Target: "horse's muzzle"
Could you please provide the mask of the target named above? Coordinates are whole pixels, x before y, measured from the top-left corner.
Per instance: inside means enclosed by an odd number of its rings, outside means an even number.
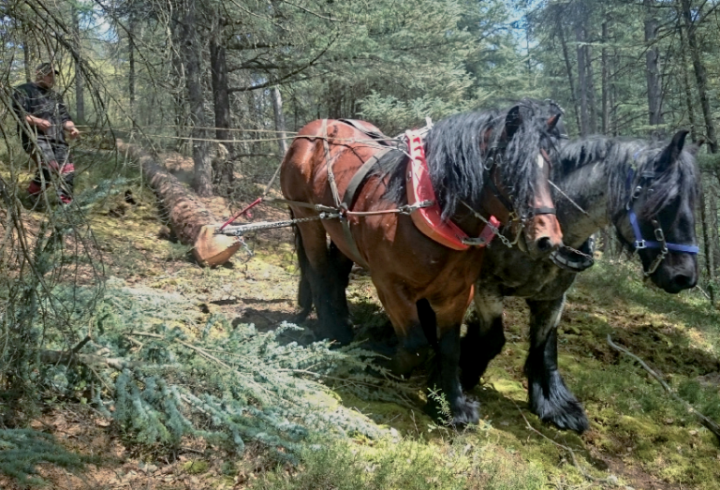
[[[527,223],[526,228],[525,239],[529,255],[534,258],[541,258],[547,256],[562,245],[562,233],[560,225],[555,214],[535,214]]]

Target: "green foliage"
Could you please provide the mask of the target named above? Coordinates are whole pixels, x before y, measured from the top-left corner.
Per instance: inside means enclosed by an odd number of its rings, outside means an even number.
[[[213,315],[199,329],[189,328],[196,311],[183,297],[146,288],[130,288],[116,280],[111,280],[105,298],[94,311],[94,322],[99,332],[85,350],[94,349],[112,360],[119,373],[108,367],[98,370],[101,385],[93,378],[88,379],[97,387],[95,402],[99,409],[112,418],[129,438],[146,445],[177,445],[184,436],[202,437],[214,444],[242,452],[247,441],[259,441],[286,457],[297,451],[299,442],[312,434],[377,437],[387,432],[362,415],[343,407],[324,383],[338,380],[346,390],[371,399],[402,400],[403,386],[390,380],[373,377],[366,373],[373,355],[357,347],[332,349],[327,341],[306,346],[280,342],[285,333],[299,328],[286,323],[275,331],[259,332],[251,325],[240,324],[232,327],[224,317]],[[77,390],[79,378],[73,369],[54,367],[46,371],[44,379],[51,379],[54,387],[70,391]],[[82,299],[84,293],[75,291],[76,297]],[[384,385],[392,389],[380,389]]]
[[[37,471],[36,466],[41,463],[49,463],[69,469],[80,469],[89,459],[70,452],[56,443],[51,435],[28,429],[1,429],[0,434],[0,472],[12,477],[22,484],[39,485],[43,483],[41,479],[37,477]]]
[[[303,450],[300,457],[301,463],[298,470],[281,468],[259,480],[252,486],[252,490],[354,490],[360,488],[371,490],[422,490],[430,488],[448,490],[474,489],[478,488],[512,490],[544,489],[545,477],[536,467],[519,463],[510,455],[491,445],[476,446],[469,435],[456,438],[455,442],[445,447],[420,441],[404,440],[398,443],[382,441],[374,448],[364,448],[341,441],[320,443],[309,446]]]

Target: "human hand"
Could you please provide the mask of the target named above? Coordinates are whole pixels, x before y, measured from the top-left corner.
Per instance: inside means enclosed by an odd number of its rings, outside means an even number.
[[[49,121],[44,119],[36,118],[35,119],[34,123],[36,127],[37,128],[42,131],[45,132],[50,128],[52,127],[52,123]]]
[[[64,128],[68,131],[70,139],[76,139],[80,134],[79,130],[75,127],[74,123],[70,122],[66,122]]]

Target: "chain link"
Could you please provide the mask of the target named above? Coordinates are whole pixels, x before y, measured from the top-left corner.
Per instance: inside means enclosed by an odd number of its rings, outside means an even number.
[[[464,201],[461,201],[462,204],[469,209],[474,216],[482,221],[485,225],[489,227],[493,232],[501,241],[506,247],[511,248],[516,245],[520,237],[521,232],[525,225],[521,221],[520,228],[515,237],[514,241],[511,241],[501,233],[499,229]]]
[[[321,212],[318,216],[314,216],[305,218],[298,218],[290,220],[274,222],[264,222],[252,223],[235,226],[229,226],[221,231],[217,230],[215,234],[222,234],[230,236],[241,236],[249,232],[261,230],[282,228],[291,226],[299,223],[317,220],[334,219],[340,218],[340,215],[336,213],[331,213]]]

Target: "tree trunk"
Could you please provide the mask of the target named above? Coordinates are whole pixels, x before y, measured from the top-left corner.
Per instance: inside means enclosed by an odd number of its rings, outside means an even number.
[[[647,91],[649,114],[649,124],[652,126],[660,125],[664,123],[662,112],[662,98],[661,79],[659,69],[659,50],[655,43],[657,37],[658,23],[654,13],[655,0],[642,0],[645,7],[644,36],[647,49],[646,54],[646,69]]]
[[[134,111],[136,91],[135,85],[136,81],[135,56],[135,43],[134,38],[135,34],[136,20],[135,15],[131,12],[128,24],[128,61],[129,65],[128,80],[128,91],[130,108],[130,112],[134,125],[136,115]]]
[[[181,243],[194,246],[193,253],[200,264],[214,266],[224,263],[239,249],[240,243],[238,238],[213,234],[219,221],[202,203],[193,193],[179,182],[177,178],[160,165],[148,154],[136,146],[128,144],[118,140],[118,150],[122,153],[127,153],[130,157],[139,162],[143,175],[152,189],[156,192],[160,203],[167,213],[173,231]]]
[[[713,262],[712,260],[713,256],[710,241],[709,229],[708,228],[707,205],[704,193],[701,188],[699,196],[699,203],[701,214],[701,224],[703,239],[703,246],[705,254],[705,266],[707,277],[707,287],[711,302],[715,304],[715,283]]]
[[[697,88],[699,94],[706,132],[708,146],[711,153],[718,153],[718,145],[716,137],[716,133],[711,111],[707,87],[707,77],[705,67],[701,58],[700,47],[696,36],[692,18],[694,14],[691,10],[690,0],[680,0],[682,15],[686,28],[688,44],[693,64]],[[700,15],[700,12],[694,15]]]
[[[75,61],[75,81],[76,103],[76,121],[81,123],[85,121],[84,104],[84,84],[83,71],[81,65],[81,53],[82,49],[80,37],[80,15],[76,8],[72,7],[73,28],[73,32],[75,51],[74,55]]]
[[[679,30],[681,45],[680,54],[681,52],[683,85],[684,97],[688,113],[688,118],[690,125],[690,132],[691,140],[694,144],[698,139],[696,122],[693,103],[693,96],[688,71],[688,64],[686,52],[687,44],[682,26]]]
[[[26,82],[30,82],[33,81],[31,62],[30,48],[29,44],[31,35],[26,27],[24,30],[24,37],[22,45],[23,49],[24,67],[26,79]]]
[[[228,78],[226,50],[221,38],[222,27],[219,25],[222,19],[216,19],[217,23],[211,36],[210,45],[211,78],[215,123],[215,131],[216,139],[220,140],[227,150],[228,158],[224,161],[218,161],[215,170],[217,177],[226,187],[232,185],[234,181],[234,166],[232,162],[235,149],[231,142],[231,135],[229,129],[231,124],[230,99],[228,88]]]
[[[580,126],[579,128],[581,136],[587,136],[590,132],[589,90],[587,75],[587,62],[586,58],[587,52],[585,43],[586,41],[586,31],[584,25],[585,8],[580,4],[578,7],[577,16],[574,27],[577,46],[576,50],[578,67],[578,81],[580,96]]]
[[[285,156],[288,148],[286,130],[285,120],[283,112],[283,105],[280,90],[276,87],[272,87],[272,99],[276,131],[277,131],[279,149],[281,158]]]
[[[601,128],[601,132],[603,135],[607,135],[610,127],[609,122],[610,115],[609,106],[609,89],[608,85],[609,73],[609,58],[607,50],[608,36],[608,22],[603,10],[603,16],[604,20],[601,27],[602,44],[601,57]]]
[[[197,18],[199,0],[187,0],[185,6],[186,10],[183,22],[183,42],[185,62],[186,86],[192,124],[192,152],[194,163],[194,188],[200,197],[209,197],[213,194],[212,175],[212,159],[210,155],[206,129],[207,125],[204,113],[204,97],[202,79],[201,63],[203,48]]]
[[[572,69],[569,53],[563,27],[561,21],[561,14],[564,10],[556,16],[556,20],[557,32],[560,39],[563,53],[572,103],[573,103],[577,126],[579,132],[581,127],[580,114],[580,110],[575,91]]]
[[[595,96],[594,77],[592,65],[592,51],[590,46],[586,44],[585,49],[586,73],[587,94],[589,119],[589,133],[593,134],[597,133],[597,128],[596,124],[597,118],[597,108]]]

